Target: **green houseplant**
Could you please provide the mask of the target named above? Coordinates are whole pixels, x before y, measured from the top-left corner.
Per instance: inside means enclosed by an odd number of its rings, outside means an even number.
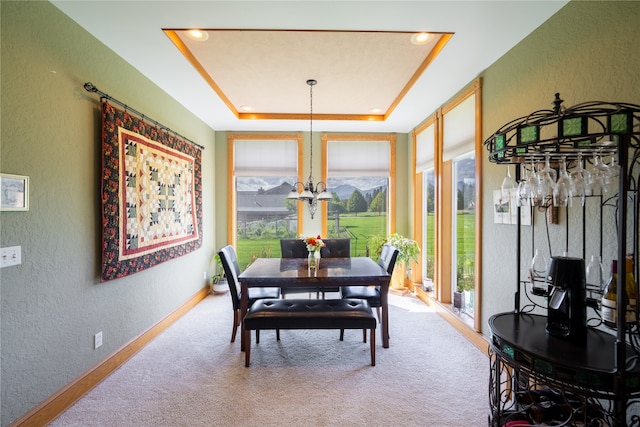
[[[220,257],[217,253],[212,258],[215,262],[215,274],[212,275],[209,282],[210,289],[210,293],[226,293],[228,290],[228,285],[225,278],[224,271]]]
[[[379,258],[382,248],[385,243],[391,244],[399,250],[399,252],[394,273],[395,280],[392,279],[392,285],[396,288],[404,288],[404,279],[411,270],[412,262],[417,262],[420,252],[419,244],[414,240],[395,233],[385,237],[375,236],[370,239],[370,246],[372,250],[374,258]],[[401,271],[401,274],[396,274],[395,271]]]
[[[459,310],[463,310],[466,304],[464,295],[464,291],[469,292],[474,290],[474,273],[473,275],[474,266],[473,261],[468,257],[463,255],[458,257],[457,262],[456,279],[456,290],[454,293],[454,299],[453,306]]]

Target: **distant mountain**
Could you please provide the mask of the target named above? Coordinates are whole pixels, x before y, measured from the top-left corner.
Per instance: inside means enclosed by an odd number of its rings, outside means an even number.
[[[330,188],[329,191],[332,193],[336,193],[340,199],[344,201],[349,199],[355,190],[357,189],[361,192],[363,196],[373,193],[377,189],[381,188],[385,189],[386,186],[370,188],[365,190],[357,188],[354,186],[346,184],[342,184],[334,188]]]

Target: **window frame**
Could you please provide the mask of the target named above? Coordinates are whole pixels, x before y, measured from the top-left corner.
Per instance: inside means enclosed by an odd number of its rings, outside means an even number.
[[[475,95],[475,132],[474,139],[476,188],[475,189],[475,228],[474,287],[475,297],[474,306],[473,329],[481,333],[482,329],[482,176],[482,79],[478,78],[419,125],[412,133],[413,150],[414,156],[417,152],[417,138],[419,134],[433,124],[435,132],[434,145],[434,168],[436,188],[435,201],[435,228],[434,232],[435,246],[435,259],[433,283],[434,287],[433,298],[444,304],[451,304],[452,291],[455,287],[452,281],[454,268],[452,253],[455,244],[451,241],[452,235],[454,202],[453,197],[453,160],[443,161],[444,139],[444,116],[469,97]],[[414,210],[413,224],[414,240],[422,241],[423,230],[422,219],[423,193],[423,173],[416,170],[416,163],[414,157],[413,166]],[[425,267],[421,257],[418,268],[414,272],[413,282],[420,281]]]
[[[368,142],[375,141],[388,141],[390,150],[389,163],[389,175],[387,224],[388,234],[395,233],[396,213],[396,135],[392,134],[335,134],[323,133],[321,137],[322,143],[322,160],[321,158],[322,181],[327,182],[328,174],[328,146],[330,142],[347,141],[351,142],[356,141]],[[328,235],[328,204],[322,203],[322,236]]]
[[[237,249],[237,237],[236,235],[237,223],[236,177],[235,172],[235,141],[244,140],[259,140],[272,141],[295,140],[297,143],[297,178],[300,182],[304,181],[302,168],[303,160],[303,133],[285,134],[254,134],[232,133],[227,135],[227,149],[228,147],[227,159],[227,243]],[[303,230],[303,215],[300,214],[300,201],[298,201],[297,235]]]

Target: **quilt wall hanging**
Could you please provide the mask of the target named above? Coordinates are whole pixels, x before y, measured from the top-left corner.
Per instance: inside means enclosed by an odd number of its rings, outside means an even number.
[[[196,250],[202,245],[202,210],[201,149],[196,145],[158,127],[114,106],[104,99],[101,103],[102,113],[102,266],[101,282],[127,276]]]

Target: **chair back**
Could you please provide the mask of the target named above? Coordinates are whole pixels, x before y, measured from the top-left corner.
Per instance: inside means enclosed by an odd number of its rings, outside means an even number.
[[[228,284],[232,300],[233,307],[235,310],[240,309],[240,290],[238,278],[240,271],[237,255],[234,248],[229,244],[218,251],[221,261]]]
[[[308,255],[308,251],[306,245],[304,241],[300,239],[280,239],[281,255],[282,258],[306,258]]]
[[[385,269],[390,276],[393,272],[399,252],[397,248],[389,244],[384,244],[382,248],[381,254],[378,263],[381,267]]]
[[[328,239],[322,239],[326,246],[321,249],[321,257],[326,258],[346,258],[350,257],[350,238],[330,238]]]

